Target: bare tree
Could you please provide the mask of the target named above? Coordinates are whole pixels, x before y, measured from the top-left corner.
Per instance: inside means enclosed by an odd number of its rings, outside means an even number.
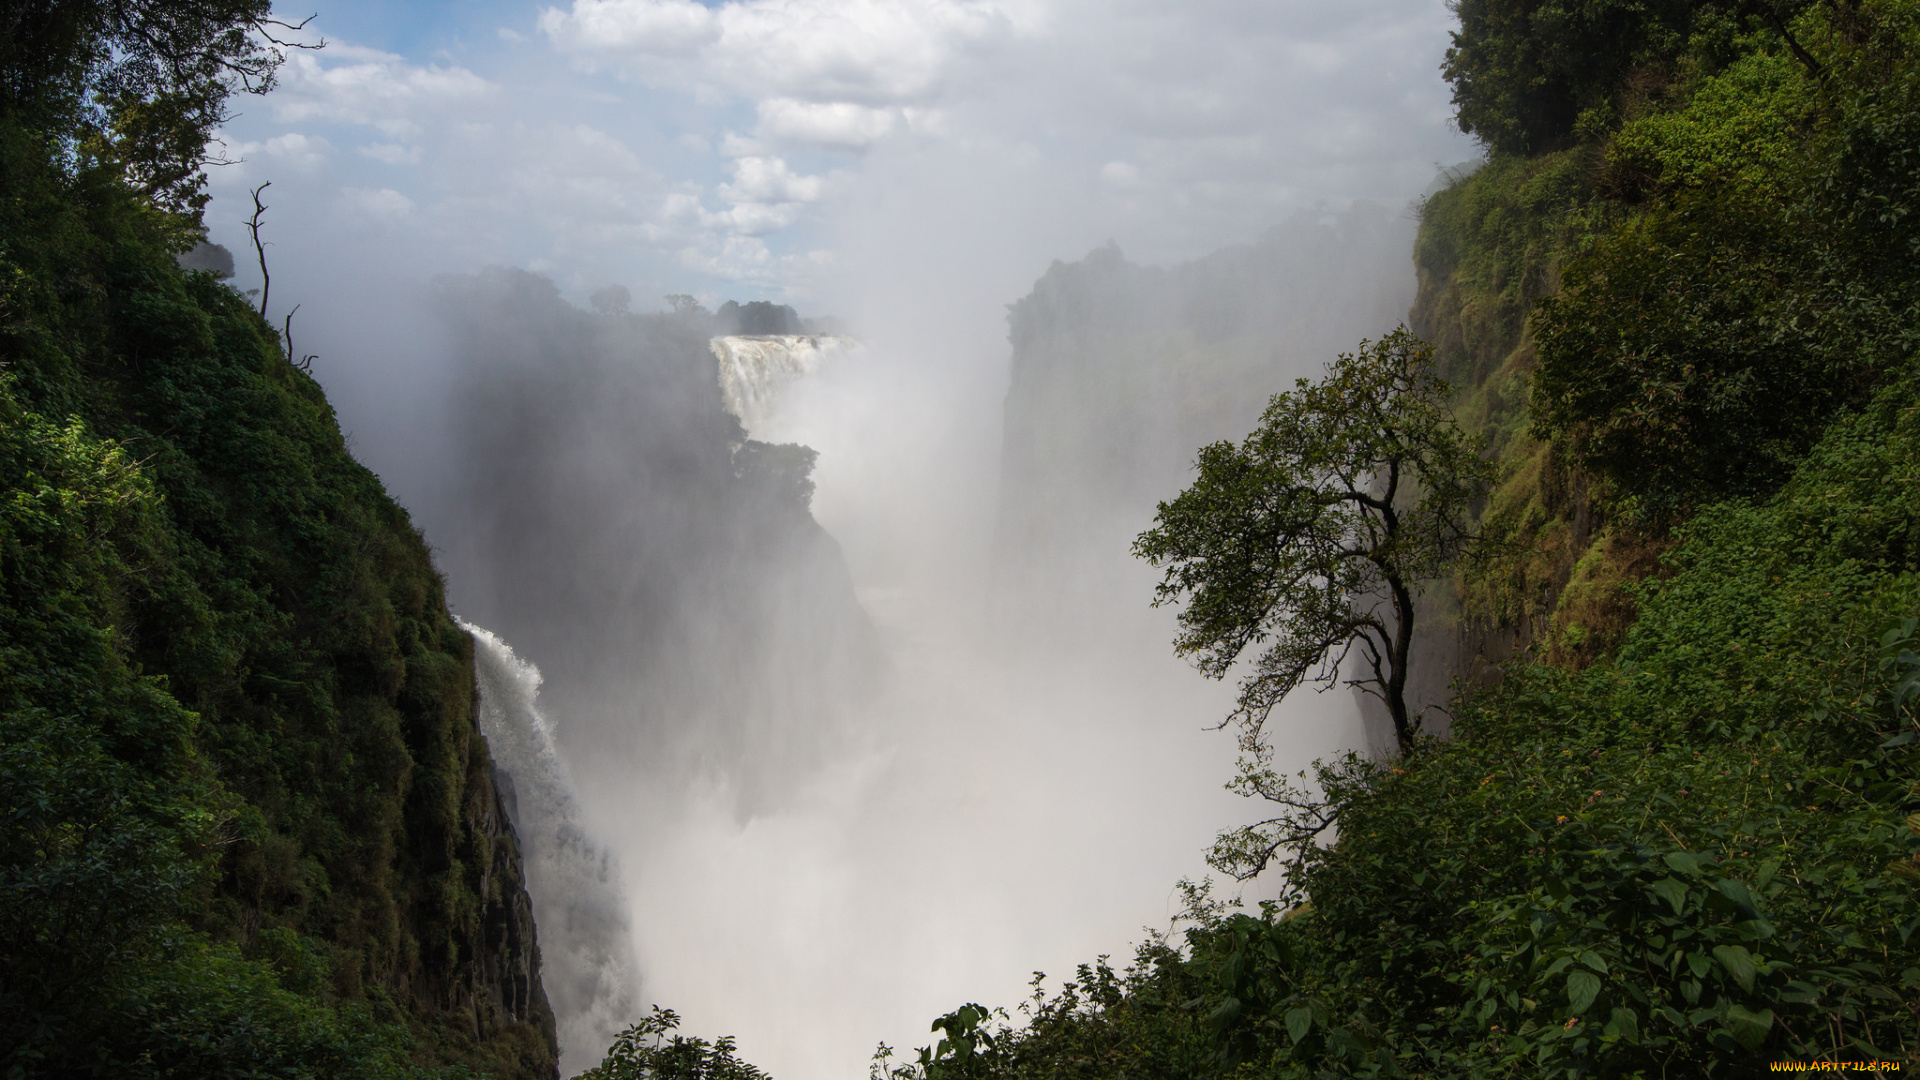
[[[266,313],[270,288],[270,278],[261,235],[264,214],[269,207],[262,202],[261,196],[265,189],[271,186],[271,181],[267,181],[250,191],[254,205],[254,211],[247,224],[256,252],[258,263],[262,278],[259,300],[259,312],[264,317]]]
[[[267,206],[261,199],[262,192],[272,184],[268,180],[251,191],[255,209],[247,224],[255,249],[262,278],[259,300],[259,313],[265,318],[268,306],[270,279],[261,231]],[[311,372],[311,365],[318,355],[308,354],[297,358],[291,331],[292,320],[301,306],[297,304],[285,315],[281,337],[284,351],[287,361],[304,372]]]

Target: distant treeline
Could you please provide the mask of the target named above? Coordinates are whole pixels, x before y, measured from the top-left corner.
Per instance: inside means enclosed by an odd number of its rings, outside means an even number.
[[[836,335],[846,333],[845,327],[838,319],[827,317],[803,319],[792,306],[775,304],[770,301],[751,301],[744,304],[728,299],[713,314],[713,324],[716,336]]]

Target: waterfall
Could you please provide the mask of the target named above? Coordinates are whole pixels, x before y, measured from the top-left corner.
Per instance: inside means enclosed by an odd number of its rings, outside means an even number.
[[[508,813],[519,839],[526,881],[538,930],[543,982],[557,1021],[563,1075],[571,1075],[597,1064],[615,1034],[639,1017],[639,975],[628,919],[628,908],[610,852],[585,830],[568,766],[555,749],[551,724],[538,710],[539,669],[517,657],[507,643],[485,629],[462,620],[460,624],[474,639],[481,729],[490,747]]]
[[[821,335],[764,335],[756,336],[728,336],[712,338],[711,348],[718,361],[718,378],[726,410],[752,432],[772,416],[780,389],[793,379],[815,373],[822,361],[858,346],[852,338]]]

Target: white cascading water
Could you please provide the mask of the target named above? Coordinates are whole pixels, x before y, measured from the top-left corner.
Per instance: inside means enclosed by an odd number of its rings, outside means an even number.
[[[595,1064],[614,1036],[640,1015],[638,966],[632,940],[627,903],[612,856],[584,827],[570,770],[555,748],[551,724],[539,710],[537,697],[542,678],[537,667],[518,658],[508,644],[482,627],[459,620],[474,641],[481,729],[488,742],[517,837],[538,933],[543,984],[558,1021],[563,1075],[573,1075]]]
[[[718,362],[718,379],[726,410],[751,431],[769,419],[782,389],[791,380],[818,372],[822,362],[857,348],[858,343],[851,338],[822,335],[737,335],[712,338],[711,348]]]

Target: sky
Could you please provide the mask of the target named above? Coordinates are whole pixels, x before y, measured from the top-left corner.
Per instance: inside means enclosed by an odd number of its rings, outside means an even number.
[[[860,309],[872,283],[915,263],[951,265],[1008,303],[1055,258],[1073,258],[1110,239],[1145,261],[1181,260],[1252,236],[1299,208],[1358,199],[1404,204],[1475,149],[1453,126],[1439,67],[1451,19],[1443,0],[1106,0],[576,0],[561,6],[478,0],[407,4],[322,0],[308,33],[326,49],[291,54],[272,96],[241,99],[223,134],[231,164],[212,171],[211,237],[245,254],[249,188],[267,181],[269,267],[300,277],[321,266],[415,277],[508,264],[547,273],[576,299],[610,282],[628,285],[640,310],[660,309],[666,294],[787,300],[809,311]]]

